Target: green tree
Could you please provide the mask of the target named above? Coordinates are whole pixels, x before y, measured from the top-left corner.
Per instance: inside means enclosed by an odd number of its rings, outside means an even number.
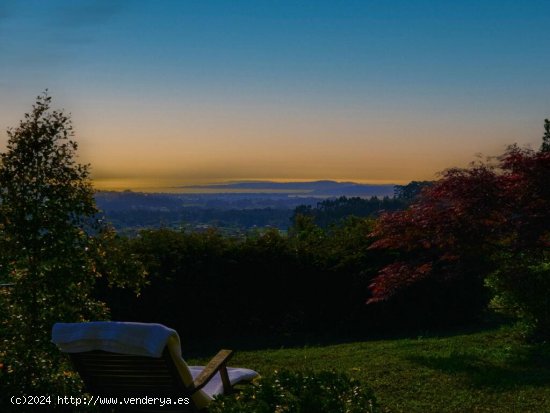
[[[109,312],[104,304],[92,298],[95,281],[99,275],[97,262],[104,254],[96,237],[99,227],[95,218],[97,211],[89,176],[89,167],[76,162],[77,143],[73,139],[74,135],[70,117],[62,111],[50,110],[51,98],[45,93],[38,97],[30,113],[26,114],[17,128],[8,130],[7,150],[0,155],[0,278],[14,285],[1,296],[6,318],[0,321],[2,346],[0,356],[7,368],[7,373],[0,377],[4,395],[9,388],[21,394],[35,394],[39,391],[64,392],[71,376],[58,351],[50,342],[51,327],[56,322],[72,322],[105,318]]]
[[[540,151],[543,152],[550,152],[550,121],[549,119],[545,119],[544,124],[544,128],[545,132],[542,139],[543,141]]]

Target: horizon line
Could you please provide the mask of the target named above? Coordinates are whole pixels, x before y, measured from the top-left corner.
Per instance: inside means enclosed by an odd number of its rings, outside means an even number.
[[[280,184],[330,182],[341,184],[349,184],[376,186],[403,185],[411,182],[414,180],[369,180],[359,179],[355,180],[345,179],[303,179],[299,178],[293,179],[245,179],[241,180],[235,179],[230,179],[226,180],[216,179],[206,181],[189,183],[183,183],[178,179],[163,179],[117,178],[91,178],[92,185],[96,191],[113,192],[118,192],[127,191],[149,193],[197,193],[223,189],[218,187],[228,186],[236,184],[259,184],[263,183],[268,184]],[[232,192],[237,192],[239,189],[231,189]],[[254,192],[259,192],[259,189],[255,189]]]

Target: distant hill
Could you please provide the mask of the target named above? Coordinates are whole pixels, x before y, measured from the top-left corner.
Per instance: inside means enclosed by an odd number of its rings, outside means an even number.
[[[339,182],[328,180],[320,180],[322,181],[298,182],[249,181],[243,182],[236,182],[199,186],[189,186],[181,187],[182,190],[191,189],[197,192],[203,190],[213,194],[217,191],[221,193],[242,192],[251,193],[273,193],[293,195],[302,195],[316,197],[328,197],[351,196],[357,197],[388,196],[393,196],[394,192],[394,184],[379,185],[369,184],[361,184],[353,182]]]

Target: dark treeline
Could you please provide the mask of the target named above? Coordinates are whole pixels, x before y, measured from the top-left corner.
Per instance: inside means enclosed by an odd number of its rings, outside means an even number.
[[[214,227],[204,231],[176,230],[167,227],[142,231],[135,237],[119,237],[117,250],[124,251],[123,261],[131,258],[143,264],[148,274],[148,283],[137,298],[130,290],[101,288],[101,297],[111,308],[113,319],[163,323],[183,332],[207,336],[215,332],[222,335],[309,332],[314,333],[361,334],[374,330],[429,327],[470,321],[480,314],[473,308],[461,305],[464,296],[451,294],[457,286],[437,300],[433,299],[430,289],[420,290],[387,303],[367,306],[372,281],[383,266],[395,259],[395,254],[390,251],[371,250],[373,228],[380,213],[405,209],[414,197],[410,195],[419,185],[411,183],[414,187],[409,191],[407,186],[399,187],[408,194],[406,198],[397,193],[395,198],[340,198],[321,201],[314,207],[305,205],[295,208],[287,235],[274,228],[251,231],[240,237],[228,236]]]
[[[198,233],[164,229],[144,231],[136,238],[120,238],[119,242],[125,244],[123,250],[143,263],[148,273],[149,282],[138,297],[126,289],[103,289],[103,297],[111,308],[113,319],[163,323],[177,329],[182,334],[208,336],[213,333],[226,335],[245,334],[339,331],[368,327],[365,323],[369,280],[380,266],[380,254],[369,251],[368,234],[372,224],[368,220],[350,219],[347,223],[328,232],[312,224],[286,237],[274,229],[249,235],[245,238],[228,237],[215,230]]]
[[[379,270],[394,258],[391,253],[368,249],[373,241],[370,236],[374,223],[373,219],[350,217],[327,229],[316,225],[310,216],[299,216],[287,236],[274,229],[249,234],[244,238],[228,237],[213,229],[202,233],[163,229],[142,231],[138,237],[118,239],[125,257],[132,257],[143,264],[148,274],[148,283],[137,297],[127,289],[101,287],[101,298],[111,307],[112,319],[162,323],[177,329],[180,333],[207,338],[219,334],[224,336],[304,333],[350,335],[365,335],[372,331],[414,329],[468,322],[480,314],[465,305],[461,295],[443,294],[440,300],[434,300],[430,290],[420,290],[390,302],[367,306],[366,302],[370,295],[369,286]]]
[[[310,204],[306,204],[296,207],[292,215],[291,222],[295,223],[298,216],[311,216],[315,224],[325,229],[335,225],[341,225],[344,221],[350,217],[355,217],[376,218],[384,213],[402,210],[408,207],[421,193],[423,189],[431,186],[433,182],[429,181],[412,181],[408,185],[394,185],[394,197],[380,197],[374,196],[369,198],[340,196],[339,198],[331,198],[318,202],[315,207]]]
[[[313,216],[316,224],[324,228],[339,223],[348,216],[367,217],[377,217],[382,213],[403,209],[416,197],[427,183],[423,182],[412,182],[407,185],[395,186],[395,197],[351,197],[327,198],[323,199],[308,197],[304,198],[261,194],[222,194],[202,195],[147,194],[128,192],[102,192],[95,194],[98,205],[107,220],[120,233],[133,236],[143,229],[166,228],[194,230],[201,230],[207,227],[217,227],[227,234],[242,233],[255,228],[273,227],[285,231],[292,225],[297,215]]]
[[[316,224],[323,228],[327,228],[333,225],[338,225],[344,220],[351,216],[360,217],[369,217],[374,218],[378,216],[382,213],[404,209],[408,204],[410,200],[400,197],[393,198],[387,197],[380,198],[376,197],[367,198],[353,197],[347,197],[343,196],[335,199],[328,199],[318,203],[316,207],[309,205],[301,205],[295,209],[292,218],[293,223],[298,215],[311,216]]]

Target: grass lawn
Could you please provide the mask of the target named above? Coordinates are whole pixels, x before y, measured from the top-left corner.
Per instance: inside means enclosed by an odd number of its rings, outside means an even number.
[[[264,375],[281,368],[296,370],[311,369],[316,371],[333,369],[345,373],[371,386],[374,390],[380,404],[394,413],[461,412],[532,412],[537,413],[550,412],[550,345],[524,345],[511,327],[502,327],[480,332],[462,333],[446,336],[367,341],[330,345],[258,350],[250,351],[238,350],[230,365],[251,367]],[[205,363],[208,359],[197,358],[188,360],[192,364]]]

